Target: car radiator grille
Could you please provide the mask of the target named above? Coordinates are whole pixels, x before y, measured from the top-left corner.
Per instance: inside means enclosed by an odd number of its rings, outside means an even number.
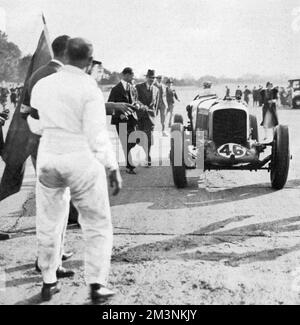
[[[218,110],[214,112],[213,117],[213,140],[217,145],[221,145],[227,143],[235,143],[240,144],[245,146],[247,141],[247,116],[246,112],[242,110],[232,109],[226,109],[222,110]]]

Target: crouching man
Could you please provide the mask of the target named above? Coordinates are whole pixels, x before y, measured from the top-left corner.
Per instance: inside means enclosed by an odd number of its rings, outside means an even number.
[[[70,196],[79,213],[79,222],[83,231],[85,242],[85,265],[86,281],[90,286],[90,294],[93,302],[103,301],[114,294],[106,285],[110,267],[113,234],[105,168],[109,169],[109,179],[115,195],[120,191],[122,182],[117,163],[106,127],[106,119],[104,98],[94,79],[85,73],[92,60],[93,46],[85,39],[75,38],[69,40],[67,44],[66,55],[67,64],[58,72],[39,81],[32,89],[31,106],[38,109],[42,132],[37,161],[37,184],[36,189],[38,257],[43,278],[42,297],[44,301],[50,300],[53,294],[60,290],[56,276],[56,271],[60,263],[60,245],[65,223],[68,213]]]

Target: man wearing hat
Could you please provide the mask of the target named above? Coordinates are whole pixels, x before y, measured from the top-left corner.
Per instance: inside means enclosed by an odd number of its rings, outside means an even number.
[[[174,88],[173,90],[173,81],[172,79],[168,79],[166,82],[167,85],[166,90],[166,96],[168,108],[167,110],[167,114],[170,114],[169,121],[169,127],[171,127],[171,126],[173,115],[174,106],[175,102],[175,98],[178,102],[180,101],[175,90]]]
[[[137,120],[137,116],[134,111],[130,114],[125,114],[121,112],[116,112],[112,115],[111,124],[116,126],[116,129],[120,138],[127,164],[126,169],[127,173],[132,174],[136,174],[135,170],[134,172],[135,167],[130,163],[131,159],[130,151],[137,143],[128,143],[128,138],[132,132],[136,131]],[[134,75],[133,68],[127,67],[123,69],[122,74],[121,81],[117,85],[113,87],[108,98],[108,102],[118,102],[132,104],[134,103],[134,93],[133,89],[132,82]],[[127,128],[126,133],[120,132],[120,125],[125,128]]]
[[[155,75],[155,71],[149,69],[146,75],[146,81],[142,83],[136,85],[137,94],[139,103],[141,104],[141,108],[137,111],[138,117],[138,129],[146,134],[147,143],[142,143],[142,144],[147,156],[147,163],[148,167],[151,167],[151,157],[150,153],[153,142],[153,132],[155,124],[155,118],[157,111],[159,99],[158,89],[154,85]]]
[[[162,83],[162,76],[158,76],[156,77],[156,81],[154,84],[158,89],[159,97],[157,115],[160,111],[160,119],[162,127],[162,135],[165,137],[169,135],[165,132],[165,122],[167,105],[166,102],[166,92]]]
[[[205,96],[216,95],[216,91],[215,93],[211,88],[212,86],[212,82],[208,81],[204,81],[206,82],[203,82],[203,88],[200,90],[199,95],[200,96]]]

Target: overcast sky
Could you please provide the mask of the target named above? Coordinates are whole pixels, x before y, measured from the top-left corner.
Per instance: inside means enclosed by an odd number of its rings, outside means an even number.
[[[45,14],[51,39],[61,34],[86,37],[93,42],[95,50],[95,58],[102,61],[106,69],[119,71],[126,66],[132,66],[138,75],[143,75],[149,68],[155,69],[157,73],[169,76],[180,77],[189,75],[197,77],[207,74],[219,76],[224,75],[234,77],[249,73],[267,75],[284,73],[294,76],[300,75],[300,1],[295,0],[146,0],[0,0],[0,7],[6,11],[6,31],[11,41],[16,42],[24,53],[32,53],[35,49],[41,28],[41,11]]]

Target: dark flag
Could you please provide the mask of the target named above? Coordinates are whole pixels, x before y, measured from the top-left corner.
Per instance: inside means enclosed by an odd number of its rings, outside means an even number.
[[[21,188],[24,176],[26,160],[37,147],[38,141],[38,137],[31,132],[26,119],[22,117],[21,110],[23,106],[28,88],[28,83],[31,76],[37,69],[46,64],[52,59],[52,52],[47,29],[44,17],[43,16],[44,27],[39,40],[37,48],[33,56],[30,64],[28,70],[20,100],[14,113],[5,141],[2,151],[2,158],[6,165],[1,181],[0,188],[0,201],[13,194],[17,193]]]

